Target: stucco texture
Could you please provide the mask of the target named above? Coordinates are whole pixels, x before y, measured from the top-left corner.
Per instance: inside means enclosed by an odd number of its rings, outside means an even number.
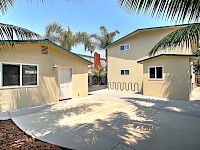
[[[143,67],[144,73],[143,87],[144,89],[143,94],[146,95],[159,97],[171,99],[182,100],[189,100],[190,90],[191,85],[190,74],[190,66],[189,57],[183,56],[184,57],[178,56],[163,56],[157,58],[151,59],[143,62],[144,69]],[[164,68],[164,79],[162,80],[149,80],[148,69],[149,66],[163,66]]]
[[[12,48],[4,50],[5,49],[1,50],[0,58],[1,62],[27,63],[30,64],[39,64],[39,85],[35,87],[31,87],[27,88],[23,87],[15,88],[10,88],[6,89],[4,88],[0,88],[0,111],[5,111],[10,110],[39,105],[51,103],[59,101],[58,75],[58,69],[54,69],[53,67],[55,64],[59,67],[65,67],[72,68],[72,85],[71,92],[72,98],[83,97],[88,95],[88,64],[82,60],[77,58],[46,43],[42,44],[17,44]],[[48,55],[42,54],[41,50],[43,45],[48,47]]]
[[[156,44],[165,36],[173,31],[177,29],[178,28],[163,28],[161,29],[147,30],[138,32],[133,35],[123,39],[117,42],[112,45],[107,47],[108,61],[108,82],[112,82],[110,83],[117,82],[124,82],[128,83],[131,82],[132,84],[137,83],[139,84],[139,92],[143,94],[143,66],[142,64],[138,64],[137,61],[143,58],[148,57],[148,54],[150,51],[154,46]],[[187,54],[191,54],[191,50],[184,47],[180,47],[172,51],[167,51],[166,49],[158,53],[172,53]],[[130,50],[125,51],[121,51],[120,49],[120,45],[124,44],[128,44],[126,43],[130,43]],[[129,69],[130,71],[130,75],[123,76],[119,73],[121,69]]]

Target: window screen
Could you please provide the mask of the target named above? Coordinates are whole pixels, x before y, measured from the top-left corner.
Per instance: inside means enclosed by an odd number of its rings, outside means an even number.
[[[23,86],[30,85],[37,85],[37,66],[27,65],[22,65],[22,84]]]
[[[120,50],[124,50],[124,45],[122,45],[121,47],[120,45]]]
[[[125,73],[125,71],[123,70],[121,70],[121,75],[124,75]]]
[[[20,84],[20,65],[14,65],[6,64],[2,64],[3,78],[3,86],[19,86]]]
[[[129,75],[129,70],[125,70],[125,75]]]
[[[149,71],[150,75],[150,78],[154,79],[155,77],[155,68],[150,68],[150,73]]]
[[[156,76],[158,79],[162,79],[163,75],[163,68],[161,67],[156,67]]]

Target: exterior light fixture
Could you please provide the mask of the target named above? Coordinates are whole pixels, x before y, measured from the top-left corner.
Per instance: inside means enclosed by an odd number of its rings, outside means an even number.
[[[55,69],[59,67],[55,64],[53,67]]]

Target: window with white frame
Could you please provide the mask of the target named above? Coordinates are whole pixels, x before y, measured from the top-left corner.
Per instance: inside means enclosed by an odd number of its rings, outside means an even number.
[[[3,87],[12,87],[17,86],[15,87],[22,86],[34,86],[38,85],[38,65],[27,64],[11,63],[0,63],[0,81],[1,79],[0,86]]]
[[[130,71],[128,70],[121,70],[121,75],[129,75]]]
[[[163,66],[149,66],[149,72],[148,70],[149,74],[149,79],[163,80],[164,68]]]
[[[126,44],[124,44],[120,46],[120,49],[121,51],[130,50],[130,44],[128,43]]]

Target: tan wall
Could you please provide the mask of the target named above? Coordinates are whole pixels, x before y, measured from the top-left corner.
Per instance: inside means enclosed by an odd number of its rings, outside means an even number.
[[[108,47],[108,82],[126,82],[139,83],[140,92],[144,91],[143,90],[142,88],[143,72],[143,67],[142,65],[137,63],[137,59],[138,60],[144,57],[148,56],[148,53],[158,41],[169,33],[175,30],[176,29],[162,29],[158,30],[155,30],[145,31],[138,33],[133,36],[128,38],[129,39],[122,40],[118,43],[117,43],[110,47]],[[130,43],[130,45],[131,49],[127,51],[120,51],[119,46],[126,43]],[[128,76],[121,76],[120,74],[120,70],[123,69],[130,69],[130,75]],[[181,50],[182,49],[179,49],[179,53],[185,53],[185,49]],[[191,52],[186,52],[189,53]]]
[[[167,56],[169,57],[162,57],[144,61],[143,66],[144,64],[144,80],[143,84],[144,88],[144,95],[154,96],[159,97],[171,99],[184,100],[189,100],[190,90],[191,85],[190,76],[190,69],[189,58],[187,57],[171,57]],[[148,66],[164,66],[164,80],[149,80],[148,77]]]
[[[0,111],[4,111],[38,105],[50,103],[55,102],[59,100],[58,77],[58,69],[53,69],[54,64],[57,64],[58,67],[67,67],[72,68],[72,98],[82,97],[88,95],[88,68],[86,63],[59,50],[49,45],[45,44],[25,44],[22,46],[16,44],[14,49],[3,50],[0,56],[0,62],[13,62],[20,63],[39,64],[39,86],[35,87],[26,88],[22,87],[20,88],[6,89],[0,88]],[[49,47],[49,54],[47,55],[41,54],[41,46],[44,45]]]

